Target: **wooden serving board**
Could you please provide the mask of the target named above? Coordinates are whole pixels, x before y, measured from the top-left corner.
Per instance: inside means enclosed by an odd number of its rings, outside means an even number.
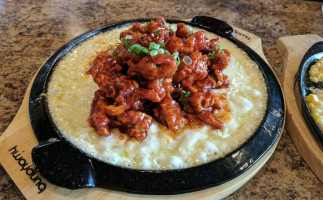
[[[56,186],[46,181],[36,173],[32,163],[31,154],[31,149],[39,144],[33,132],[29,118],[28,104],[30,89],[33,82],[32,80],[28,88],[21,106],[14,119],[0,138],[0,159],[1,163],[23,194],[28,199],[84,199],[139,199],[143,198],[148,199],[196,199],[219,199],[229,195],[235,191],[243,185],[257,173],[270,157],[274,151],[279,141],[280,137],[270,150],[252,167],[240,176],[219,186],[195,192],[177,195],[141,195],[115,191],[106,189],[94,188],[71,190]],[[234,27],[235,37],[248,45],[253,49],[266,61],[263,51],[260,38],[238,28]]]
[[[309,48],[315,43],[323,40],[322,38],[317,35],[298,35],[294,36],[283,37],[279,38],[277,44],[277,48],[284,60],[284,72],[282,77],[283,89],[285,94],[287,105],[287,116],[286,127],[291,138],[298,150],[301,155],[312,170],[320,180],[323,183],[323,147],[314,137],[306,123],[302,115],[299,103],[294,88],[294,77],[297,72],[299,68],[300,63],[304,55]]]

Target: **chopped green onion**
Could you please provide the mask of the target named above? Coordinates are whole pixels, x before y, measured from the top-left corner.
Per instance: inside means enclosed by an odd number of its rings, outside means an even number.
[[[165,50],[162,48],[161,47],[158,51],[158,53],[163,54],[165,53]]]
[[[127,39],[122,38],[121,40],[124,44],[125,47],[127,47],[131,45],[131,42]]]
[[[207,55],[210,59],[215,59],[216,57],[215,51],[213,51]]]
[[[162,87],[162,85],[164,78],[160,78],[162,79],[159,79],[160,86]]]
[[[171,55],[169,51],[167,50],[165,50],[165,52],[167,55]]]
[[[163,41],[159,41],[161,42],[159,43],[162,48],[165,48],[165,43]]]
[[[170,25],[169,24],[168,29],[173,32],[174,32],[174,30],[172,26]]]
[[[177,61],[176,65],[179,66],[180,62],[179,52],[178,54],[178,52],[174,52],[172,55],[175,60],[177,60]]]
[[[115,49],[112,53],[113,56],[116,56],[117,54],[116,50]]]
[[[190,31],[187,35],[188,38],[190,36],[193,35],[193,31]]]
[[[144,54],[149,52],[147,48],[143,47],[139,44],[135,44],[131,46],[128,50],[130,52],[137,54]]]
[[[188,26],[186,27],[190,30],[188,34],[187,35],[188,38],[189,36],[194,34],[193,29],[191,26]]]
[[[179,54],[178,52],[174,52],[172,55],[174,59],[178,59],[176,58],[180,55]]]
[[[116,56],[121,57],[122,56],[122,52],[121,52]]]
[[[157,36],[161,34],[161,30],[159,29],[158,29],[153,33]]]
[[[184,94],[185,99],[184,103],[185,107],[189,107],[190,105],[188,99],[190,97],[191,93],[192,92],[188,91]]]
[[[182,95],[179,100],[179,102],[182,102],[184,98]]]
[[[190,96],[191,92],[189,91],[188,91],[184,94],[185,98],[188,98]]]
[[[188,91],[183,90],[184,95],[181,95],[180,100],[179,98],[179,102],[184,102],[184,106],[187,107],[189,107],[190,106],[188,100],[188,99],[191,94],[191,93],[192,92]]]
[[[150,53],[151,56],[155,56],[159,53],[158,52],[157,50],[154,50],[150,51]]]
[[[158,50],[160,47],[160,45],[153,42],[151,43],[150,43],[149,47],[149,51],[156,50]]]
[[[146,23],[147,27],[146,26],[145,31],[148,31],[149,29],[149,24],[151,23],[148,22]]]
[[[223,49],[221,45],[218,45],[216,48],[216,49],[222,51],[220,52],[224,53]]]

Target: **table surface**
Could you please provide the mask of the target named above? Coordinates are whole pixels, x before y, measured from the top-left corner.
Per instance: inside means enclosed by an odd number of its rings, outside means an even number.
[[[284,0],[275,0],[267,1],[255,0],[247,1],[241,0],[219,1],[205,0],[193,1],[185,0],[172,1],[168,0],[140,1],[129,0],[91,1],[81,0],[69,1],[57,0],[45,1],[41,0],[35,1],[12,1],[0,0],[0,94],[0,134],[4,132],[16,114],[21,103],[27,87],[34,74],[44,61],[61,46],[76,36],[86,31],[109,23],[128,19],[156,17],[187,19],[197,15],[204,15],[218,18],[254,34],[262,38],[264,54],[279,77],[282,73],[283,61],[276,48],[276,43],[279,37],[292,35],[309,34],[316,34],[323,37],[323,25],[322,2],[312,1]],[[287,132],[284,132],[277,148],[273,155],[257,175],[241,188],[225,199],[263,199],[267,198],[278,199],[323,199],[323,185],[315,176],[302,158],[293,144]],[[1,165],[0,168],[0,199],[25,199]]]

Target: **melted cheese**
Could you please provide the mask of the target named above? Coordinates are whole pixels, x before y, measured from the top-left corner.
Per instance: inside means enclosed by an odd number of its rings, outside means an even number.
[[[51,115],[62,133],[69,141],[90,155],[108,163],[131,168],[144,169],[169,169],[184,168],[194,166],[212,161],[226,155],[244,143],[254,132],[264,116],[267,98],[266,86],[261,72],[256,64],[240,49],[228,40],[222,38],[220,44],[231,52],[232,56],[228,68],[223,72],[229,76],[231,84],[229,89],[213,90],[218,93],[226,92],[232,112],[232,120],[226,123],[224,128],[216,131],[207,125],[190,129],[183,129],[181,134],[174,138],[169,130],[154,120],[148,132],[148,137],[141,142],[134,140],[128,140],[127,136],[120,134],[118,129],[112,129],[112,134],[108,137],[101,137],[94,129],[90,127],[87,121],[90,112],[93,95],[98,88],[90,75],[86,73],[92,61],[100,51],[106,50],[108,46],[119,42],[119,33],[129,27],[122,28],[99,34],[83,42],[71,50],[56,66],[49,83],[47,97]],[[216,38],[215,34],[207,33],[208,38]]]

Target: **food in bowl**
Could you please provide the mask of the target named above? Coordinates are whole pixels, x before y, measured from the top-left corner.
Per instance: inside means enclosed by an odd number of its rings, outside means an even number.
[[[147,24],[141,23],[135,24],[129,29],[121,32],[120,37],[121,43],[115,47],[99,54],[94,61],[89,72],[99,87],[95,94],[89,119],[91,126],[95,128],[100,135],[107,136],[111,135],[110,127],[119,129],[138,140],[146,139],[147,131],[151,126],[153,117],[159,123],[164,125],[176,134],[189,123],[205,123],[216,129],[223,128],[223,121],[230,121],[231,117],[226,94],[212,92],[213,89],[225,89],[229,87],[229,79],[222,71],[227,68],[230,57],[230,53],[219,45],[219,37],[209,40],[203,31],[199,31],[193,34],[192,29],[182,23],[177,24],[176,32],[169,28],[164,19],[160,18]]]
[[[323,58],[319,60],[315,63],[315,64],[311,66],[310,71],[309,69],[310,80],[315,83],[322,82],[323,80]]]
[[[319,126],[322,131],[323,129],[323,91],[317,90],[316,91],[317,94],[313,94],[313,93],[310,94],[305,98],[309,108],[310,108],[311,114]]]
[[[131,24],[96,35],[76,46],[61,60],[57,64],[48,85],[47,97],[49,109],[54,122],[65,137],[76,146],[88,154],[101,160],[115,165],[132,168],[153,170],[186,168],[209,162],[226,155],[241,145],[251,136],[261,122],[266,110],[267,96],[267,90],[264,78],[256,63],[250,59],[246,53],[231,42],[212,33],[195,28],[188,27],[184,24],[168,24],[161,19],[147,23]],[[115,69],[113,79],[123,79],[128,83],[134,85],[133,90],[126,95],[134,95],[138,89],[140,95],[136,98],[131,96],[132,101],[122,104],[111,98],[109,92],[114,90],[103,90],[110,87],[104,83],[97,85],[97,77],[103,77],[110,74],[103,67],[109,62],[120,62],[122,69]],[[193,100],[195,95],[203,98],[216,97],[222,102],[222,107],[202,106],[206,112],[198,112]],[[153,39],[145,44],[131,41],[129,31],[137,28],[145,34],[149,33]],[[196,76],[192,79],[178,78],[179,74],[189,71],[194,71],[196,63],[206,65],[201,72],[207,71],[206,76]],[[218,56],[227,58],[227,64],[217,76],[210,66]],[[158,57],[167,57],[168,61],[172,66],[171,70],[165,67],[166,73],[154,73],[153,79],[146,71],[155,67],[161,68],[164,61]],[[199,41],[194,37],[203,35],[205,43],[215,41],[210,49],[194,49],[194,43]],[[161,95],[155,90],[155,100],[148,95],[155,87],[163,87],[166,92]],[[136,62],[122,63],[121,57],[127,54],[136,58]],[[189,40],[193,41],[193,51],[185,52],[183,47]],[[204,87],[196,81],[215,81],[216,86]],[[154,40],[165,31],[169,32],[169,39]],[[142,127],[135,116],[136,112],[140,112],[140,119],[148,119]],[[203,118],[198,115],[207,115],[217,122],[216,126]],[[144,52],[139,55],[130,48],[134,45]],[[102,114],[104,119],[100,124],[93,121],[94,113],[99,120]],[[163,107],[163,101],[176,106],[176,110],[167,106]],[[103,108],[110,106],[107,112],[96,105],[104,103]],[[180,40],[184,43],[182,47],[175,49]],[[182,28],[188,33],[182,35],[178,34]],[[220,84],[216,85],[221,75],[224,81]],[[107,129],[100,129],[102,124],[109,125]],[[172,44],[169,40],[172,36],[177,42]],[[115,108],[124,105],[122,112]],[[136,103],[138,99],[144,99],[145,103],[140,102]],[[141,109],[129,109],[136,105]],[[117,117],[126,112],[128,116]],[[118,96],[120,89],[113,95]],[[152,28],[157,22],[157,29]],[[115,89],[114,82],[110,88]],[[165,117],[166,112],[172,113]],[[116,48],[116,42],[121,44]],[[128,127],[125,122],[131,122]],[[91,126],[87,123],[88,117]],[[167,121],[167,117],[173,118]],[[193,58],[198,58],[196,62]],[[159,28],[163,25],[164,29]],[[173,92],[178,89],[177,93]]]
[[[319,126],[322,131],[323,129],[323,89],[311,87],[309,88],[312,93],[311,93],[305,97],[305,99],[311,112],[311,114],[316,122]],[[319,59],[314,65],[311,66],[309,71],[308,73],[311,81],[319,85],[322,83],[323,79],[323,58]]]

